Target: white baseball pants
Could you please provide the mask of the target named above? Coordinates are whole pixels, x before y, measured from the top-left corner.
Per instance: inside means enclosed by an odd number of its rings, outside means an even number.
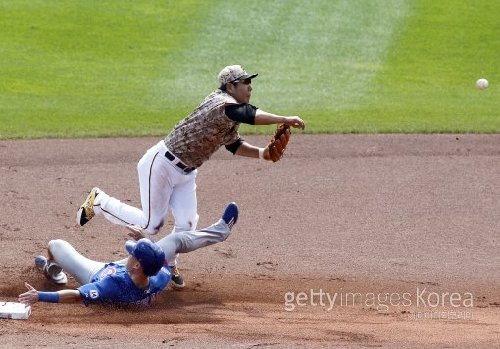
[[[138,225],[148,234],[156,234],[164,224],[170,207],[175,220],[173,231],[191,231],[196,230],[199,217],[197,213],[196,182],[197,169],[187,175],[164,156],[167,149],[162,140],[146,152],[137,165],[140,189],[142,209],[130,206],[112,197],[101,191],[94,202],[94,210],[96,214],[100,214],[113,223],[123,225]]]

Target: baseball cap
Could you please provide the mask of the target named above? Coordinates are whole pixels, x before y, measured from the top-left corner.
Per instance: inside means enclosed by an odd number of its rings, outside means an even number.
[[[257,74],[248,74],[245,70],[241,65],[230,65],[222,69],[218,75],[218,80],[221,86],[223,86],[227,83],[248,79],[252,79],[259,75]]]
[[[136,258],[140,263],[143,269],[144,273],[148,276],[152,276],[157,274],[165,263],[165,255],[162,249],[157,245],[150,240],[145,238],[143,238],[135,242],[130,240],[126,242],[125,247],[126,251]]]

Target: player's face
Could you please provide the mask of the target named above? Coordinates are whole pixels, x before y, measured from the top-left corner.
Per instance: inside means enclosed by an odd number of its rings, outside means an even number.
[[[235,83],[231,83],[230,90],[228,89],[231,95],[235,98],[237,102],[242,103],[249,103],[251,96],[252,87],[251,84],[251,79],[244,79],[246,80],[242,80]]]
[[[134,256],[130,255],[129,255],[126,262],[126,267],[127,271],[131,272],[134,268],[135,267],[137,266],[138,262],[138,261]]]

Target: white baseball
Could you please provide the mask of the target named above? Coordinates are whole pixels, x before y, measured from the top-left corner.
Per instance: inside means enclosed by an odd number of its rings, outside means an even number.
[[[483,90],[487,88],[488,88],[489,84],[488,80],[483,78],[481,78],[476,81],[476,87],[479,89]]]

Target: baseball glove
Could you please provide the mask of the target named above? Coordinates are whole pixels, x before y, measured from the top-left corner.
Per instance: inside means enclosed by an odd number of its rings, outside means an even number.
[[[275,163],[281,159],[289,141],[291,133],[290,126],[284,124],[280,124],[277,128],[273,137],[268,145],[270,159]]]

